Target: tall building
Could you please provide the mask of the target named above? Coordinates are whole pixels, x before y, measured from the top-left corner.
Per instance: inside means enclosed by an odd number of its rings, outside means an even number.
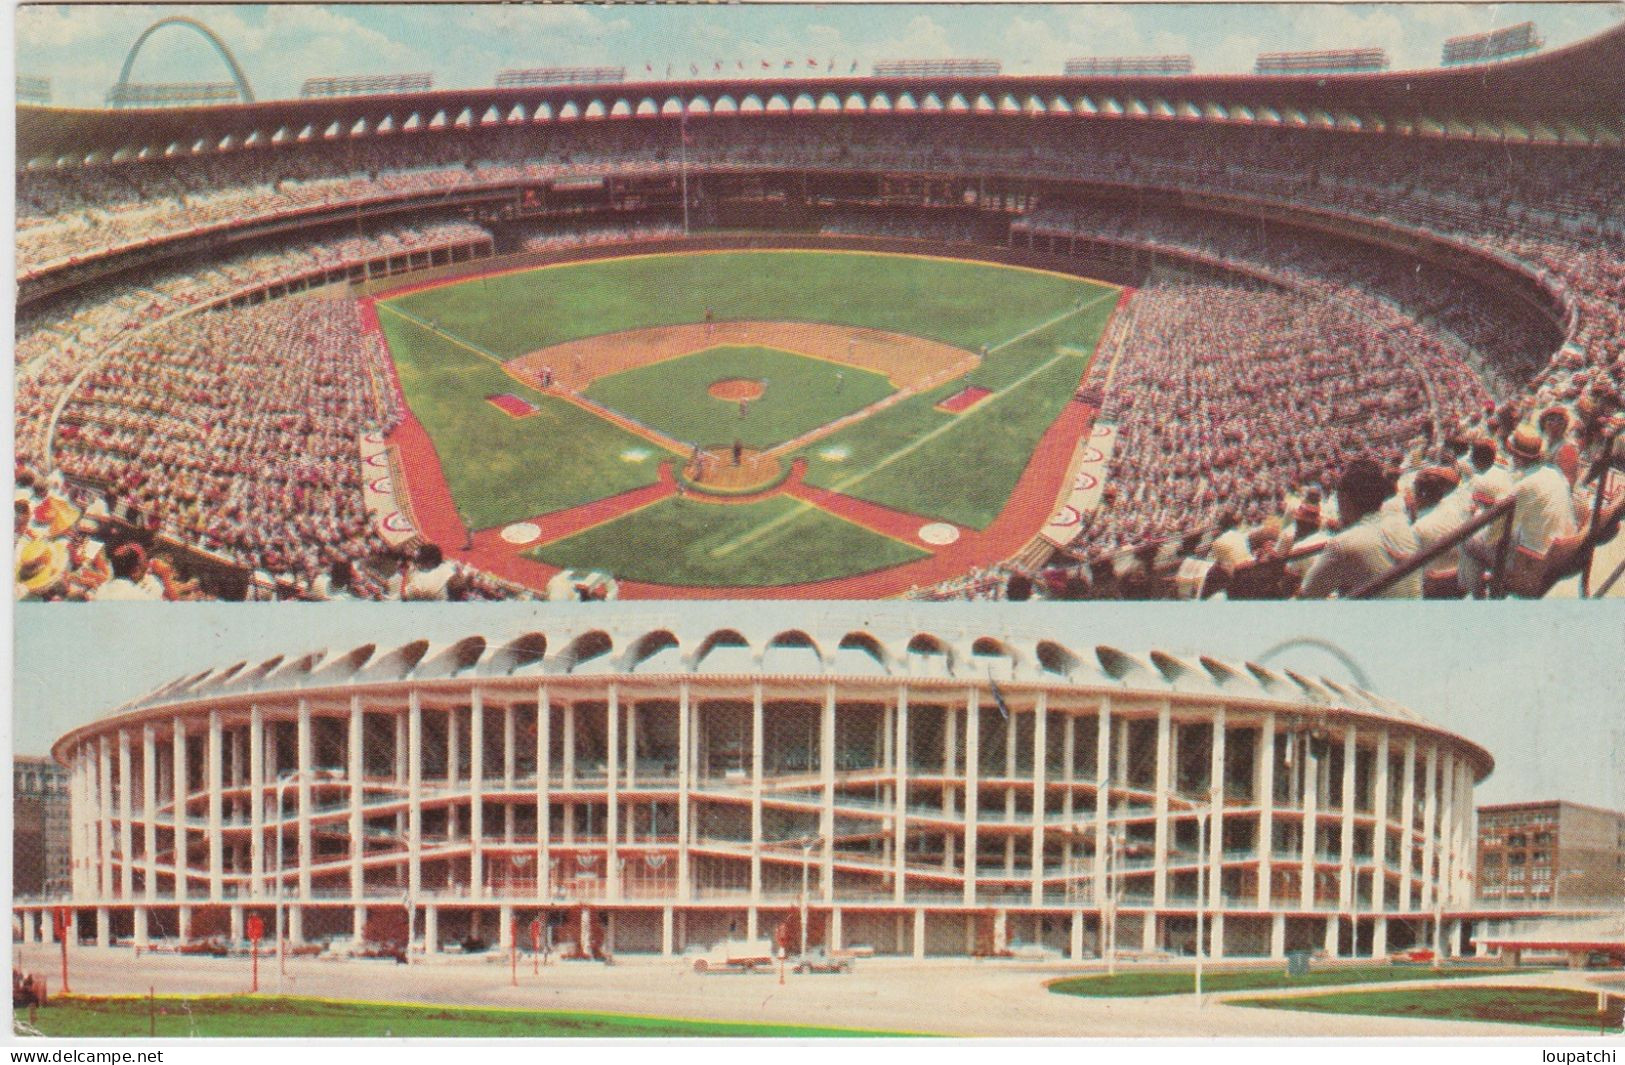
[[[16,756],[14,761],[13,892],[17,898],[53,897],[66,894],[71,886],[70,809],[67,772],[51,758]]]
[[[1559,800],[1482,806],[1478,811],[1478,893],[1485,902],[1510,904],[1527,903],[1532,907],[1625,904],[1625,813]]]
[[[1247,663],[1066,645],[1050,639],[869,623],[856,613],[787,631],[639,623],[384,647],[270,657],[182,677],[60,738],[53,752],[72,778],[75,905],[101,941],[142,941],[204,926],[239,934],[249,913],[270,921],[283,899],[293,940],[362,938],[370,922],[409,912],[416,949],[432,953],[467,937],[507,943],[516,929],[572,911],[606,950],[663,953],[782,931],[806,899],[813,941],[918,957],[996,953],[1021,943],[1083,958],[1108,950],[1190,955],[1201,932],[1212,955],[1278,957],[1296,949],[1369,957],[1432,940],[1471,900],[1473,789],[1494,764],[1484,749],[1367,690]]]

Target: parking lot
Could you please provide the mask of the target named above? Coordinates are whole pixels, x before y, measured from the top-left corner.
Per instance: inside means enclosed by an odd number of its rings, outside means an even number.
[[[408,964],[311,958],[290,959],[280,988],[288,994],[339,999],[631,1013],[676,1017],[817,1025],[964,1037],[1095,1038],[1233,1038],[1526,1036],[1550,1040],[1558,1031],[1514,1026],[1281,1012],[1223,1005],[1222,996],[1209,996],[1199,1005],[1191,995],[1143,999],[1090,999],[1051,994],[1042,986],[1050,979],[1079,972],[1079,966],[1005,961],[861,959],[851,974],[803,974],[770,972],[697,974],[690,959],[620,958],[611,966],[588,962],[553,962],[534,974],[529,960],[520,962],[517,986],[512,986],[507,955]],[[126,948],[74,948],[69,969],[73,991],[86,994],[214,994],[247,992],[250,985],[250,960],[146,954],[139,957]],[[59,985],[59,955],[49,944],[13,946],[19,964]],[[1582,974],[1510,974],[1486,978],[1491,983],[1576,985]],[[276,993],[280,985],[275,957],[260,958],[261,992]]]

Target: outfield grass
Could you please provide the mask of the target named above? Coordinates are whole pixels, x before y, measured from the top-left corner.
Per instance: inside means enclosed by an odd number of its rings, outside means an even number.
[[[982,530],[1000,514],[1040,439],[1076,389],[1115,304],[1115,290],[1092,285],[1084,309],[996,351],[965,377],[897,404],[806,448],[809,482],[900,510],[937,517]],[[968,385],[979,385],[995,393],[960,415],[936,410],[936,404]],[[838,460],[825,457],[833,448],[845,453]],[[1047,320],[1029,323],[1022,331]]]
[[[664,450],[576,405],[526,387],[494,363],[381,305],[379,315],[408,403],[432,439],[454,501],[475,528],[493,527],[601,498],[654,482]],[[534,404],[539,412],[526,418],[513,418],[484,400],[488,394],[511,393]],[[643,458],[628,462],[629,454],[643,454]]]
[[[515,1010],[397,1004],[349,1003],[287,997],[236,996],[160,997],[156,998],[156,1037],[166,1039],[193,1037],[325,1038],[340,1037],[610,1038],[651,1037],[855,1037],[903,1034],[850,1029],[690,1020],[589,1012]],[[81,1038],[144,1037],[153,1031],[147,998],[58,997],[37,1013],[35,1025],[44,1036]]]
[[[561,568],[603,568],[618,578],[692,586],[771,586],[847,576],[886,568],[924,557],[928,552],[869,530],[788,497],[780,496],[750,503],[730,504],[707,503],[690,498],[670,498],[567,538],[526,552],[527,556]]]
[[[1498,986],[1475,986],[1454,988],[1421,988],[1391,991],[1374,991],[1233,1001],[1233,1005],[1311,1012],[1519,1024],[1558,1028],[1621,1031],[1621,1009],[1625,1000],[1613,995],[1605,1018],[1597,1013],[1597,994],[1588,991],[1557,988],[1529,988]]]
[[[802,320],[890,330],[934,339],[971,350],[1003,341],[1075,302],[1096,287],[1076,278],[964,261],[822,250],[680,253],[614,258],[538,269],[430,289],[382,302],[438,324],[446,331],[506,359],[569,340],[634,328],[701,322],[708,308],[719,319]]]
[[[680,441],[725,446],[737,439],[746,445],[761,448],[772,447],[876,402],[895,391],[884,375],[776,349],[748,346],[722,346],[595,379],[585,392],[587,398]],[[738,404],[710,396],[707,389],[716,381],[737,377],[765,383],[764,395],[747,403],[743,417]]]
[[[1505,969],[1448,967],[1435,970],[1429,967],[1359,966],[1315,969],[1301,976],[1288,976],[1281,968],[1221,969],[1204,971],[1203,988],[1205,993],[1253,990],[1275,990],[1385,982],[1424,981],[1504,974]],[[1055,981],[1048,985],[1051,992],[1087,997],[1143,997],[1188,994],[1193,993],[1193,973],[1189,970],[1156,970],[1150,971],[1076,977]]]
[[[897,509],[984,530],[1004,508],[1037,443],[1071,397],[1115,303],[1115,290],[1076,278],[974,262],[831,251],[748,251],[613,258],[470,281],[381,301],[378,306],[410,405],[433,439],[455,501],[477,528],[505,524],[652,483],[662,457],[654,445],[574,406],[527,388],[501,371],[499,362],[555,343],[627,329],[702,321],[708,308],[719,319],[803,320],[911,334],[990,354],[971,373],[890,407],[805,448],[809,482]],[[750,361],[774,360],[772,370],[717,373],[726,352],[669,361],[594,382],[587,395],[678,439],[761,447],[783,441],[883,396],[875,376],[847,367],[839,396],[828,363],[758,350]],[[868,571],[910,549],[826,516],[787,523],[794,536],[772,533],[721,560],[696,547],[743,534],[742,524],[768,510],[742,509],[715,525],[692,514],[663,529],[676,510],[666,506],[542,549],[579,565],[676,584],[782,585]],[[770,391],[744,417],[703,392],[714,376],[766,376]],[[959,416],[935,410],[935,404],[967,385],[987,387],[995,394]],[[531,418],[509,419],[483,399],[494,392],[514,392],[542,410]],[[829,543],[808,538],[834,532]]]

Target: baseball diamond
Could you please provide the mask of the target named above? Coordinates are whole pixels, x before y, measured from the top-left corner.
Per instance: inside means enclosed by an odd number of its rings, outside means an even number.
[[[626,255],[430,281],[379,294],[372,305],[407,402],[430,447],[414,449],[415,426],[396,433],[414,515],[431,531],[447,512],[467,514],[481,567],[537,589],[563,569],[610,571],[630,595],[896,595],[915,584],[1007,557],[1035,535],[1061,491],[1082,409],[1067,411],[1119,296],[1115,286],[1028,267],[837,247],[740,250],[726,248]],[[502,391],[536,411],[524,420],[494,419],[482,398]],[[963,531],[950,552],[920,538],[918,529],[943,520]],[[517,521],[535,524],[543,537],[523,550],[501,538],[501,529]],[[1006,512],[1018,529],[989,527]]]

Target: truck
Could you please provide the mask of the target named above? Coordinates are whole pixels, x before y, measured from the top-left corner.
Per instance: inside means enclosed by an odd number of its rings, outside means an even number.
[[[767,939],[728,939],[718,943],[692,961],[695,973],[730,971],[753,972],[757,970],[770,968],[775,956],[773,943]]]

